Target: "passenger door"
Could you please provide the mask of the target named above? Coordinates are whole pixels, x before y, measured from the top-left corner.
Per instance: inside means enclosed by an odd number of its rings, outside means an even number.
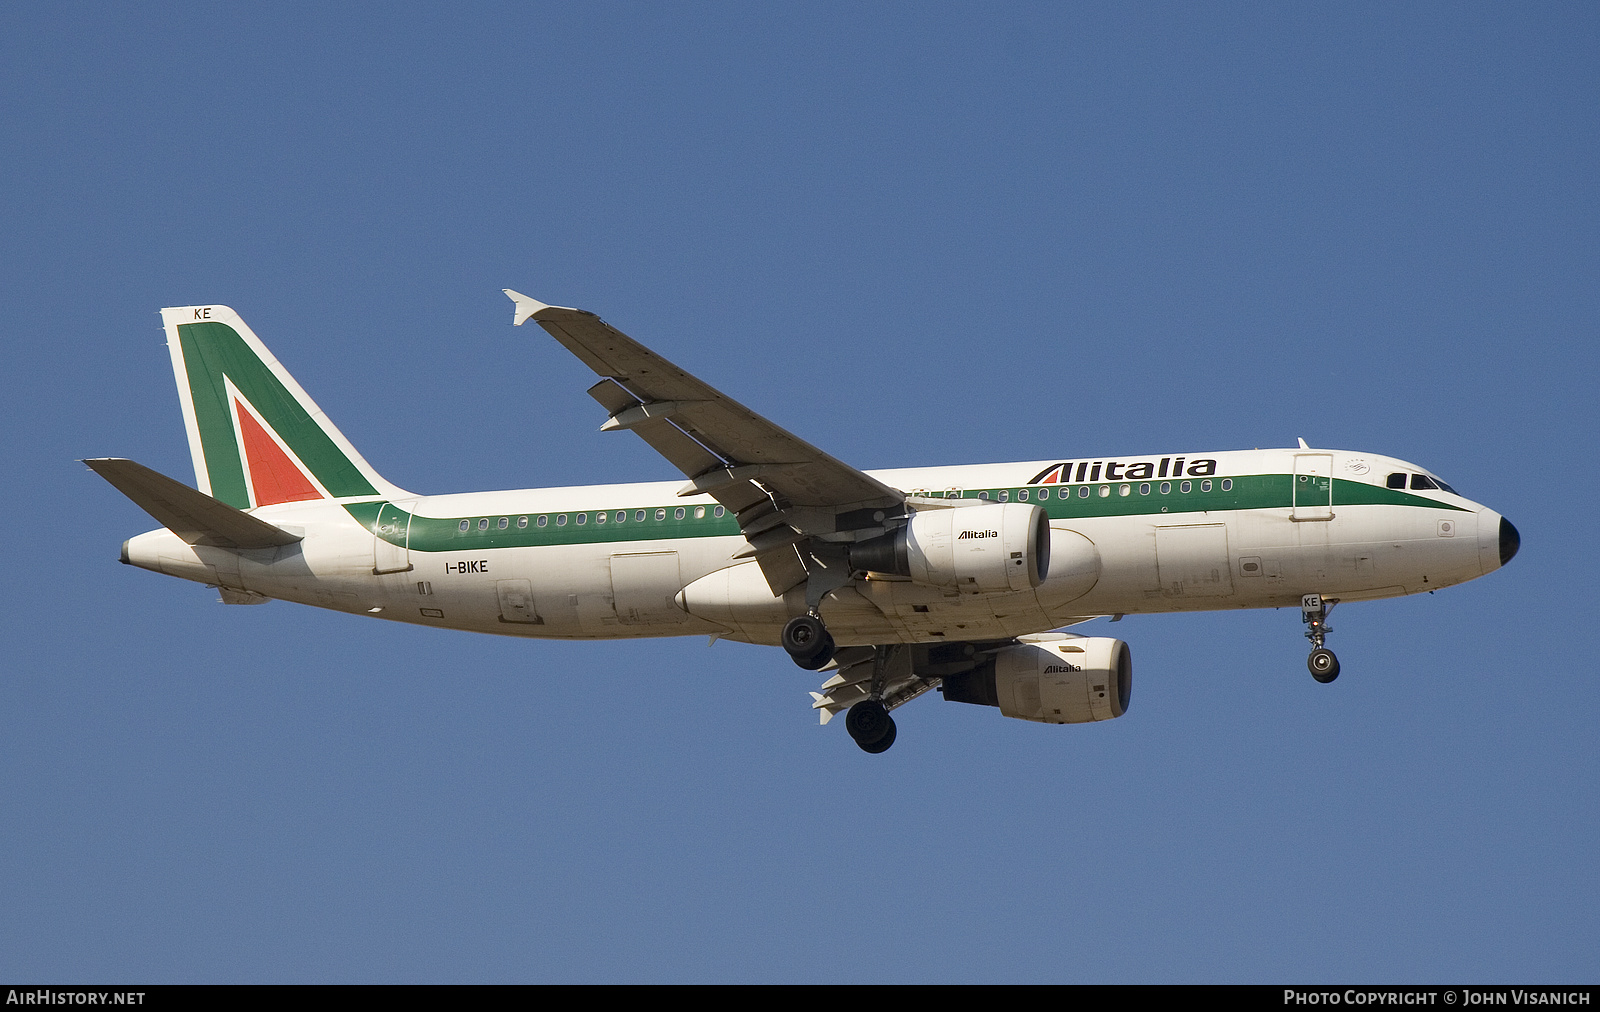
[[[415,502],[400,504],[384,503],[374,524],[374,574],[385,574],[409,571],[413,568],[409,560],[408,541],[411,516],[409,509]]]
[[[1293,503],[1292,520],[1297,522],[1308,521],[1325,521],[1333,519],[1332,504],[1332,454],[1296,454],[1293,490]]]

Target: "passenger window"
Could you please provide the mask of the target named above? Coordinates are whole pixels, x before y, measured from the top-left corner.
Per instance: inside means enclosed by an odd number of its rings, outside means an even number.
[[[1001,490],[998,494],[999,502],[1009,502],[1010,494],[1009,490]]]
[[[1026,502],[1029,498],[1029,489],[1020,489],[1017,495],[1018,501]]]
[[[598,524],[603,524],[607,522],[608,514],[604,511],[598,511],[595,516],[596,522]]]
[[[509,526],[509,518],[503,517],[498,520],[498,528],[505,531]]]
[[[1161,482],[1159,492],[1164,495],[1169,494],[1171,490],[1171,482]]]
[[[567,522],[567,516],[563,514],[557,516],[556,523],[557,526],[565,526]]]
[[[478,521],[478,531],[486,531],[488,528],[488,521],[486,517]]]
[[[1222,482],[1222,490],[1227,491],[1231,491],[1233,486],[1232,480],[1224,478]]]
[[[1386,484],[1388,489],[1405,489],[1407,482],[1407,474],[1402,472],[1390,473],[1387,477]]]
[[[1190,492],[1192,488],[1192,483],[1186,480],[1180,483],[1180,492],[1186,494]]]
[[[655,512],[655,519],[658,521],[663,521],[666,516],[666,510],[663,508],[658,508]]]
[[[1119,496],[1127,496],[1131,494],[1131,486],[1128,484],[1121,484],[1118,488],[1118,492]]]
[[[714,507],[714,517],[719,518],[723,517],[725,514],[725,508],[719,504],[718,506]]]
[[[1038,499],[1041,501],[1047,501],[1050,497],[1050,488],[1041,488],[1038,492]]]
[[[626,521],[627,517],[627,511],[623,510],[616,511],[615,519],[617,523],[622,523]]]
[[[978,499],[986,501],[989,499],[989,493],[986,491],[980,491],[978,494]]]
[[[464,532],[468,531],[470,528],[470,520],[461,520],[460,523],[460,530]]]
[[[548,516],[542,515],[537,518],[537,526],[541,528],[547,526]]]
[[[635,510],[634,518],[636,522],[643,522],[646,518],[646,510]]]
[[[526,515],[518,518],[518,525],[519,529],[523,529],[527,528],[529,519]]]
[[[1150,494],[1151,486],[1149,483],[1141,483],[1139,487],[1139,495],[1146,495]]]
[[[1087,498],[1090,494],[1089,486],[1079,486],[1077,494],[1079,498]]]
[[[675,510],[674,517],[678,520],[683,520],[686,516],[686,508],[680,507]]]
[[[703,506],[696,506],[694,512],[695,519],[703,519],[706,514],[706,508]]]
[[[1208,479],[1201,481],[1201,492],[1210,492],[1212,489],[1212,481]]]
[[[1437,489],[1437,485],[1429,478],[1425,475],[1415,473],[1411,475],[1411,490],[1433,490]]]
[[[578,525],[584,525],[587,521],[587,513],[580,513],[575,516],[575,523]]]
[[[1098,493],[1100,497],[1109,497],[1110,493],[1110,487],[1107,485],[1101,485],[1099,488]]]

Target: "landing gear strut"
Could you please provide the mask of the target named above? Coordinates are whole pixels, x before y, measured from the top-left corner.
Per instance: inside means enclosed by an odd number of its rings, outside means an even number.
[[[781,644],[798,666],[808,670],[819,670],[833,658],[835,648],[834,640],[819,617],[813,613],[791,619],[785,626],[781,635]]]
[[[1327,614],[1337,602],[1323,597],[1318,594],[1307,594],[1302,596],[1302,620],[1308,627],[1305,634],[1313,648],[1308,657],[1307,666],[1314,679],[1320,683],[1330,683],[1340,675],[1340,665],[1334,653],[1324,647],[1325,636],[1333,630],[1326,623]]]

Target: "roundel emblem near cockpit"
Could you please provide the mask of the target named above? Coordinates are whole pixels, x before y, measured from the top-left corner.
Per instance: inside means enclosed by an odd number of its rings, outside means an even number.
[[[1353,474],[1360,475],[1368,473],[1370,466],[1364,459],[1358,458],[1352,458],[1345,462],[1345,469]]]

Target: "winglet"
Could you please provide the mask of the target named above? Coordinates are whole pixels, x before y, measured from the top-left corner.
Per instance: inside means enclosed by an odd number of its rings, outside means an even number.
[[[510,289],[503,289],[504,293],[515,303],[514,325],[519,326],[539,311],[551,307],[520,293]]]
[[[1312,449],[1306,442],[1302,437],[1298,437],[1299,448],[1303,450],[1308,450]]]

